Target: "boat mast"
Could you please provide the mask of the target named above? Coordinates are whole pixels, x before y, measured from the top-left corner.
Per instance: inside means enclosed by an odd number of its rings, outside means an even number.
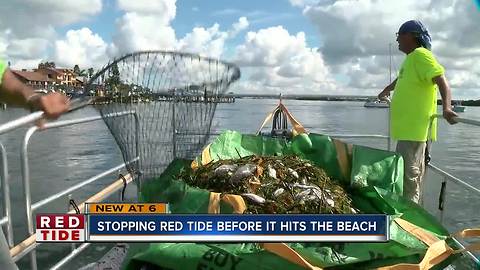
[[[391,51],[392,43],[389,43],[389,74],[390,78],[389,76],[390,83],[392,83],[392,56]]]

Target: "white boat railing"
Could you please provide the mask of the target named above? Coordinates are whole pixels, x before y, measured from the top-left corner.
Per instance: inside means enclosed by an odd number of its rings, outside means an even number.
[[[106,176],[114,173],[125,167],[127,164],[121,164],[50,196],[32,204],[31,200],[29,163],[28,156],[28,144],[31,137],[38,129],[32,126],[25,134],[21,151],[22,163],[22,173],[24,186],[26,215],[27,215],[28,231],[31,236],[15,247],[10,250],[14,261],[17,261],[26,255],[30,253],[31,259],[31,269],[37,270],[37,261],[35,253],[36,248],[39,244],[35,242],[32,214],[37,209],[55,200],[71,193]],[[0,155],[2,159],[2,171],[0,172],[4,207],[4,216],[0,221],[0,226],[7,225],[7,240],[10,247],[13,247],[14,242],[11,215],[11,206],[8,177],[8,162],[5,148],[0,142]],[[431,164],[427,167],[443,176],[442,186],[446,186],[446,182],[452,182],[480,196],[480,190],[460,179],[446,172]],[[41,114],[24,117],[21,121],[15,120],[0,126],[0,135],[25,125],[33,123],[41,117]],[[45,129],[58,128],[100,120],[103,117],[97,116],[70,120],[53,122],[45,124]],[[52,269],[58,269],[69,262],[88,247],[91,243],[84,243],[77,247],[72,244],[71,252],[54,265]],[[340,134],[336,135],[334,134],[330,137],[337,138],[351,138],[358,139],[362,138],[373,139],[385,139],[387,142],[387,149],[390,150],[390,136],[371,134],[352,134],[348,135]],[[136,123],[136,145],[138,150],[138,117],[134,111],[127,111],[104,116],[105,117],[119,117],[134,114]],[[480,121],[462,118],[456,118],[457,122],[478,126],[480,126]],[[108,189],[107,193],[94,197],[102,199],[118,191],[118,186]],[[469,252],[467,254],[479,264],[479,259]],[[441,194],[438,194],[439,198],[447,193],[443,187]],[[138,151],[136,158],[128,162],[135,162],[138,160]],[[443,209],[439,220],[443,221]],[[210,133],[210,135],[218,135],[218,133]],[[434,117],[442,117],[438,115]]]
[[[65,127],[85,123],[102,120],[104,118],[121,117],[129,115],[134,115],[136,129],[135,138],[137,157],[125,163],[116,166],[57,193],[32,204],[31,202],[30,173],[28,154],[28,147],[30,139],[39,129],[35,126],[28,129],[25,134],[20,154],[21,158],[21,170],[22,174],[25,199],[25,207],[29,237],[14,247],[14,238],[12,226],[10,193],[9,188],[8,165],[7,153],[4,146],[0,142],[0,155],[2,159],[2,169],[1,173],[2,181],[2,190],[4,209],[4,217],[0,219],[0,226],[7,225],[7,234],[6,236],[12,258],[16,262],[28,254],[30,254],[30,269],[37,270],[37,260],[35,251],[39,243],[36,243],[33,225],[33,212],[39,208],[58,199],[97,181],[107,176],[120,172],[128,164],[138,161],[139,120],[135,111],[125,111],[101,116],[88,117],[70,120],[58,121],[45,124],[42,130]],[[42,117],[43,113],[37,112],[12,121],[0,126],[0,134],[6,133],[36,121]],[[77,247],[73,244],[71,252],[53,267],[54,270],[66,264],[87,247],[91,243],[85,243]],[[96,198],[102,200],[118,191],[122,186],[120,182],[120,185],[110,185],[108,190],[104,190],[89,199]],[[118,182],[124,180],[116,180],[114,184]]]

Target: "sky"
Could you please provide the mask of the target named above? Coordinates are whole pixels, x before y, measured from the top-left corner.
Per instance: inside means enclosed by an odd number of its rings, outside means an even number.
[[[98,69],[112,59],[133,51],[146,50],[175,50],[195,53],[232,62],[240,67],[243,77],[228,90],[238,93],[273,93],[337,95],[376,95],[390,82],[390,67],[394,77],[405,57],[398,49],[395,34],[402,23],[412,19],[418,19],[426,25],[432,37],[432,51],[446,70],[446,76],[451,86],[453,99],[480,99],[480,6],[477,0],[243,0],[19,0],[0,1],[0,57],[10,62],[13,69],[34,68],[41,62],[54,61],[57,66],[71,68],[77,63],[83,70],[91,67]]]

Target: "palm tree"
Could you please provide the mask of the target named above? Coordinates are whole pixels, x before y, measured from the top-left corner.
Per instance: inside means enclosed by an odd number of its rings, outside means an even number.
[[[73,71],[77,76],[81,77],[85,77],[87,76],[87,72],[84,68],[82,71],[79,67],[79,65],[75,65],[73,69]]]
[[[93,68],[89,68],[88,71],[88,78],[92,78],[94,74],[94,69]]]

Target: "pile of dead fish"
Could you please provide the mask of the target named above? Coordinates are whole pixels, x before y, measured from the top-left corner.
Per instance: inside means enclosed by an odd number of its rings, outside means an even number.
[[[241,195],[247,203],[247,213],[260,214],[267,214],[278,213],[282,214],[295,213],[317,213],[334,214],[355,213],[359,212],[353,206],[348,194],[338,182],[330,179],[325,171],[295,156],[269,157],[250,156],[234,160],[222,160],[202,166],[191,172],[183,172],[177,176],[189,185],[216,192]]]

